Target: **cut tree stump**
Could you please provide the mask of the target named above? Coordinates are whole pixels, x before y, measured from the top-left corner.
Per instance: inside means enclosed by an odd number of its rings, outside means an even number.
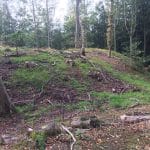
[[[2,80],[2,77],[0,77],[0,116],[7,114],[9,114],[13,111],[15,111],[14,105],[12,103],[10,98],[8,94],[5,86]]]

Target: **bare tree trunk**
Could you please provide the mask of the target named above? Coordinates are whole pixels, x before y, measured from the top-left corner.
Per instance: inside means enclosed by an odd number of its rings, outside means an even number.
[[[124,1],[124,17],[125,25],[127,32],[128,32],[130,41],[129,40],[130,46],[129,45],[130,51],[130,65],[132,65],[132,61],[133,47],[133,37],[135,32],[136,26],[136,3],[132,3],[127,5]],[[127,17],[131,17],[127,19],[126,13],[127,9],[126,11],[126,8],[130,8],[130,10],[127,10],[130,11],[131,15]]]
[[[47,45],[49,49],[50,45],[50,26],[49,28],[50,24],[49,13],[49,5],[48,0],[46,0],[46,5],[47,19]]]
[[[35,5],[34,0],[32,0],[32,8],[33,18],[34,26],[35,38],[36,48],[38,49],[39,48],[38,37],[38,30],[36,18],[35,11]]]
[[[147,41],[146,34],[147,34],[145,30],[145,26],[144,28],[144,58],[145,60],[146,52],[146,45]]]
[[[130,65],[132,65],[132,58],[133,46],[133,41],[132,34],[129,35],[130,39]]]
[[[13,112],[15,109],[9,97],[6,89],[4,85],[1,76],[0,78],[0,116],[6,114],[10,114],[12,110]]]
[[[80,30],[81,32],[80,25],[80,6],[79,8],[81,0],[76,0],[76,24],[75,37],[75,48],[80,48],[81,44],[80,37]]]
[[[107,36],[107,46],[109,50],[109,57],[111,57],[112,50],[113,40],[113,10],[114,0],[110,0],[110,8],[109,12],[108,21]]]
[[[114,50],[115,52],[117,48],[116,44],[117,46],[116,41],[116,17],[114,20]]]
[[[85,56],[85,35],[84,26],[82,20],[83,19],[80,19],[81,33],[81,44],[82,42],[81,51],[81,55]]]

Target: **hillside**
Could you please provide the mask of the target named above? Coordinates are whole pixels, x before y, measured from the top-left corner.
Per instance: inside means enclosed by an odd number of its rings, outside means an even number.
[[[79,150],[89,149],[90,150],[123,150],[132,149],[143,150],[141,149],[150,150],[150,121],[143,121],[125,124],[121,122],[120,116],[125,114],[134,115],[150,115],[150,79],[147,73],[141,73],[128,66],[128,58],[118,53],[114,52],[110,59],[107,55],[107,50],[97,49],[86,49],[86,57],[81,57],[79,53],[73,49],[62,51],[47,49],[40,49],[39,51],[31,49],[27,50],[22,50],[18,52],[19,56],[16,57],[16,52],[12,49],[5,49],[1,47],[0,56],[0,72],[8,93],[16,108],[17,112],[10,116],[0,117],[0,149],[5,150],[6,149],[15,150],[36,149],[59,150],[57,149],[65,150],[69,149],[72,142],[72,138],[64,132],[56,136],[45,136],[41,130],[42,127],[50,123],[54,122],[63,124],[66,127],[71,127],[70,130],[75,137],[76,141],[74,145],[74,149]],[[82,127],[74,128],[71,123],[75,119],[80,118],[85,119],[93,116],[98,119],[98,125],[94,123],[94,127]],[[7,139],[8,143],[2,141],[4,135],[8,136]],[[28,131],[29,128],[33,129],[32,133],[29,136]]]

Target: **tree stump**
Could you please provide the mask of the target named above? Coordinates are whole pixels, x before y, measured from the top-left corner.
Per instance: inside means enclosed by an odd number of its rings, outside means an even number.
[[[0,77],[0,116],[7,114],[9,114],[13,111],[15,110],[15,109],[11,101],[6,89],[5,85],[3,84],[2,77]]]

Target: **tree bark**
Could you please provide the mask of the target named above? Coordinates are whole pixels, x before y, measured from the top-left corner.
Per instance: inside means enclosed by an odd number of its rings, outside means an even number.
[[[144,60],[146,56],[146,46],[147,40],[146,33],[145,29],[146,30],[144,26]]]
[[[75,48],[80,48],[81,44],[80,37],[80,10],[79,5],[80,7],[80,1],[82,0],[76,0],[76,25],[75,38]]]
[[[50,47],[50,19],[49,14],[50,16],[49,11],[49,2],[50,1],[46,0],[46,11],[47,15],[46,13],[47,17],[47,45],[49,49]]]
[[[109,57],[111,57],[112,50],[113,40],[113,10],[114,0],[110,0],[110,8],[109,12],[108,21],[107,36],[107,46],[109,50]]]
[[[81,55],[85,56],[85,32],[83,23],[81,18],[80,17],[80,21],[81,31]]]
[[[35,2],[36,1],[32,0],[32,12],[33,18],[34,28],[35,40],[36,48],[39,49],[38,36],[38,27],[36,18],[35,9]]]
[[[7,114],[9,114],[13,111],[15,110],[15,109],[11,101],[6,89],[4,84],[3,83],[1,76],[0,78],[0,116]]]
[[[145,121],[150,120],[150,115],[135,115],[131,116],[127,115],[123,115],[121,116],[120,117],[121,121],[125,123],[135,123]]]
[[[133,46],[133,41],[132,34],[130,34],[130,65],[132,65],[132,58]]]

